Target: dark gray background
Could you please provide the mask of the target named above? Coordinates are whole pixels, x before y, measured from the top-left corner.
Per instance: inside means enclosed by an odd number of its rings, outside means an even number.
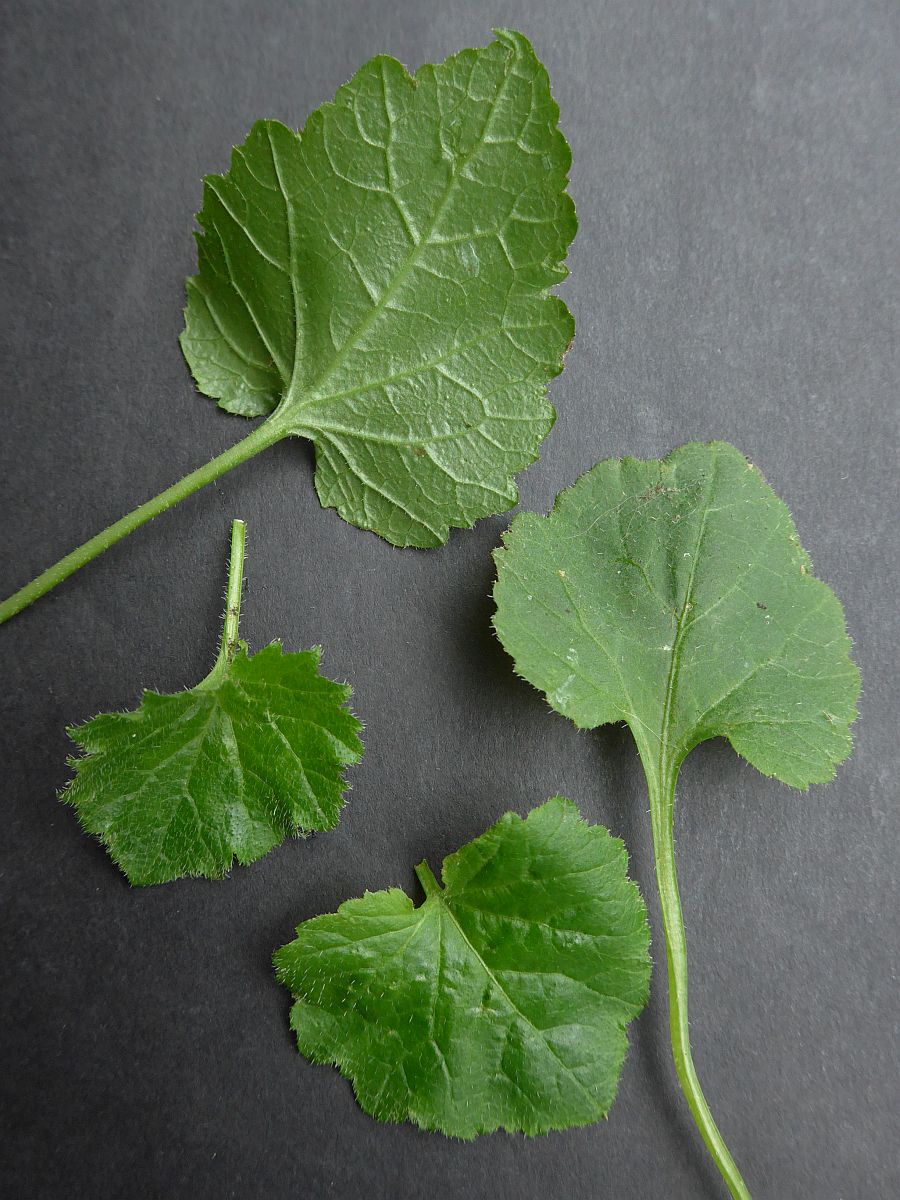
[[[552,392],[560,420],[522,484],[522,504],[539,509],[598,458],[625,452],[654,457],[691,438],[727,437],[752,458],[791,507],[817,570],[842,597],[865,681],[855,754],[833,783],[802,796],[756,774],[719,742],[693,752],[682,775],[676,833],[691,958],[692,1026],[698,1068],[715,1113],[756,1198],[888,1198],[898,1195],[896,1014],[897,510],[900,266],[900,10],[896,0],[777,2],[263,2],[29,3],[6,7],[2,95],[3,591],[10,591],[105,524],[237,440],[247,427],[195,393],[177,344],[201,174],[226,168],[230,148],[260,115],[297,125],[370,55],[387,50],[412,67],[488,39],[491,23],[522,27],[548,65],[575,160],[571,188],[582,221],[563,293],[578,321],[577,341]],[[656,959],[661,957],[645,792],[630,736],[618,729],[580,734],[520,680],[490,633],[491,553],[508,518],[489,519],[429,553],[396,550],[318,507],[308,446],[283,443],[134,535],[2,630],[3,1154],[7,1195],[27,1197],[522,1197],[711,1198],[723,1195],[677,1091],[666,1039],[663,972],[657,964],[652,1004],[634,1027],[618,1100],[606,1124],[532,1141],[498,1134],[467,1145],[368,1119],[337,1072],[300,1059],[287,1029],[289,998],[274,982],[268,961],[298,923],[369,887],[413,886],[412,864],[426,854],[434,864],[509,808],[522,812],[559,790],[626,840],[654,922]],[[368,750],[339,830],[281,848],[224,882],[187,881],[133,892],[54,795],[67,778],[65,724],[136,703],[141,685],[175,691],[196,681],[213,660],[231,516],[249,522],[249,579],[242,630],[254,648],[279,635],[292,649],[322,642],[330,674],[353,681]]]

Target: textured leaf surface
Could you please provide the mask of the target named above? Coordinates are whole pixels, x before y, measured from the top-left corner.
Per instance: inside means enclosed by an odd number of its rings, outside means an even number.
[[[534,459],[555,415],[545,397],[547,381],[559,372],[574,326],[565,305],[547,290],[566,276],[563,261],[577,225],[572,202],[565,192],[570,158],[545,70],[524,36],[502,30],[487,48],[465,51],[411,76],[394,58],[375,57],[296,133],[274,120],[257,123],[224,175],[207,177],[199,223],[199,272],[189,282],[183,348],[199,387],[229,411],[249,416],[267,415],[283,400],[276,421],[316,443],[318,497],[349,521],[400,545],[433,546],[445,541],[451,526],[468,526],[478,517],[508,509],[518,498],[512,476]]]
[[[326,680],[318,671],[320,650],[285,654],[276,642],[251,658],[241,647],[213,688],[204,686],[172,696],[145,691],[140,707],[132,712],[100,715],[69,732],[85,756],[71,761],[76,773],[62,797],[76,808],[83,827],[99,837],[133,884],[152,884],[187,875],[221,877],[234,862],[251,863],[293,833],[331,828],[337,823],[345,792],[344,767],[361,759],[360,724],[346,707],[351,687]]]
[[[444,861],[442,890],[424,866],[418,868],[427,896],[419,908],[399,889],[367,894],[298,927],[297,938],[274,956],[279,977],[297,998],[290,1017],[301,1052],[316,1062],[333,1062],[352,1082],[363,1109],[383,1121],[412,1120],[420,1126],[466,1139],[500,1128],[532,1134],[589,1123],[605,1115],[613,1100],[627,1044],[625,1028],[646,1003],[650,967],[646,911],[636,886],[628,879],[625,847],[601,826],[587,826],[572,803],[557,796],[522,819],[512,814]]]
[[[694,744],[721,735],[758,770],[799,788],[828,780],[849,751],[859,685],[840,604],[830,589],[814,576],[787,509],[758,472],[732,445],[693,443],[660,461],[608,460],[598,464],[558,498],[551,516],[518,515],[498,553],[495,626],[519,673],[546,694],[551,706],[584,729],[621,720],[630,725],[649,774],[671,774]]]

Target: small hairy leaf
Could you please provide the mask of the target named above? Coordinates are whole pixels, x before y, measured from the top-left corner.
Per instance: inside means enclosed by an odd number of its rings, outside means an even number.
[[[555,415],[544,394],[574,333],[571,315],[549,289],[566,276],[563,260],[577,227],[573,204],[565,191],[570,158],[545,70],[523,35],[501,30],[487,48],[462,52],[411,76],[397,60],[381,56],[370,61],[296,132],[275,121],[260,121],[233,155],[229,172],[205,179],[197,275],[190,279],[182,347],[200,389],[233,414],[274,417],[281,431],[310,438],[316,447],[316,487],[322,504],[398,545],[435,546],[446,540],[450,526],[470,526],[477,517],[506,510],[516,502],[515,473],[534,460]]]
[[[628,879],[625,847],[601,826],[588,826],[570,801],[556,796],[523,819],[509,812],[496,825],[444,861],[442,889],[424,863],[416,869],[427,896],[419,908],[399,889],[366,894],[297,927],[297,938],[274,955],[278,977],[296,997],[290,1020],[301,1052],[315,1062],[333,1062],[352,1082],[361,1106],[383,1121],[411,1120],[424,1128],[467,1139],[500,1128],[533,1134],[590,1123],[605,1115],[613,1101],[627,1045],[625,1028],[646,1003],[649,975],[647,914],[636,885]]]
[[[849,752],[859,684],[840,604],[828,586],[814,577],[788,510],[755,468],[731,445],[692,443],[660,461],[605,460],[560,495],[550,517],[521,513],[512,523],[497,559],[495,628],[521,675],[545,693],[551,705],[584,729],[622,720],[630,725],[649,776],[671,775],[695,744],[720,735],[760,771],[799,788],[828,780]]]
[[[291,834],[329,829],[337,825],[346,787],[342,770],[361,759],[360,722],[345,708],[352,689],[319,675],[319,649],[287,654],[275,642],[252,657],[239,649],[221,682],[171,696],[145,691],[140,707],[132,712],[100,715],[68,732],[86,756],[70,760],[76,774],[61,797],[76,808],[83,828],[99,837],[132,884],[161,883],[184,875],[222,877],[236,860],[243,865],[257,860]]]
[[[321,648],[287,654],[276,641],[252,657],[237,636],[244,560],[244,522],[233,522],[227,606],[219,656],[210,674],[191,690],[168,696],[146,690],[136,711],[100,715],[67,731],[83,755],[69,760],[75,774],[60,798],[75,807],[83,828],[99,837],[132,884],[158,884],[184,875],[222,877],[236,860],[243,864],[257,860],[291,834],[331,829],[338,821],[345,791],[344,768],[361,760],[360,723],[347,708],[352,688],[326,679],[319,672]]]

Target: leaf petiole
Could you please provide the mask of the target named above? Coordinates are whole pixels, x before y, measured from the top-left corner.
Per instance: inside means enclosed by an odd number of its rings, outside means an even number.
[[[656,874],[664,933],[668,973],[669,1026],[673,1057],[679,1083],[708,1150],[735,1200],[751,1200],[750,1193],[716,1124],[702,1090],[693,1062],[689,1038],[688,1007],[688,976],[686,938],[674,858],[674,819],[675,785],[678,771],[677,767],[663,770],[661,777],[647,769]]]
[[[427,862],[424,860],[415,867],[415,873],[424,892],[428,899],[439,894],[442,890]]]
[[[229,663],[238,647],[238,637],[242,591],[246,536],[246,525],[241,519],[234,519],[232,523],[231,549],[230,554],[225,617],[221,650],[220,654]]]
[[[150,520],[164,512],[201,488],[283,438],[288,431],[276,412],[238,443],[109,526],[72,551],[0,604],[0,624],[5,622],[51,590],[87,563]]]
[[[198,689],[208,689],[218,687],[240,645],[239,638],[239,626],[246,538],[246,527],[244,521],[236,518],[232,523],[230,557],[226,596],[226,606],[219,652],[215,663],[209,674],[200,684],[196,685]]]

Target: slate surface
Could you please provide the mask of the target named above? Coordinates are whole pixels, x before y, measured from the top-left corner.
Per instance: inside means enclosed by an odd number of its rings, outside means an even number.
[[[566,372],[551,389],[560,417],[539,461],[522,479],[522,504],[539,510],[597,458],[624,452],[653,457],[690,438],[725,437],[742,447],[790,505],[817,569],[843,599],[865,681],[856,753],[833,784],[802,796],[757,775],[719,742],[693,752],[682,776],[676,835],[691,957],[693,1039],[705,1090],[756,1198],[890,1198],[900,1193],[897,1136],[897,603],[898,317],[900,313],[900,14],[896,0],[519,2],[232,2],[31,3],[4,11],[2,123],[2,591],[12,590],[85,537],[236,440],[246,427],[196,395],[176,344],[202,173],[224,168],[230,147],[263,114],[298,124],[370,55],[387,50],[412,67],[488,39],[490,23],[522,27],[549,66],[574,156],[572,188],[582,222],[563,292],[579,324]],[[412,865],[426,854],[434,864],[510,807],[522,812],[559,790],[626,840],[658,933],[645,794],[627,733],[579,734],[514,675],[489,630],[491,554],[507,518],[488,519],[431,553],[397,551],[318,508],[308,447],[281,444],[130,538],[0,631],[3,761],[2,905],[2,1190],[13,1197],[153,1197],[584,1198],[696,1200],[724,1195],[678,1095],[667,1049],[663,971],[656,967],[653,1003],[635,1027],[617,1104],[604,1125],[531,1141],[499,1134],[468,1145],[369,1120],[335,1071],[306,1064],[291,1047],[287,995],[275,985],[268,960],[298,922],[368,888],[413,884]],[[255,648],[280,635],[292,648],[322,642],[329,673],[353,681],[368,750],[339,830],[282,848],[223,883],[188,882],[133,892],[53,796],[67,778],[65,723],[135,703],[141,684],[172,691],[194,682],[212,662],[230,517],[246,518],[251,536],[243,631]]]

